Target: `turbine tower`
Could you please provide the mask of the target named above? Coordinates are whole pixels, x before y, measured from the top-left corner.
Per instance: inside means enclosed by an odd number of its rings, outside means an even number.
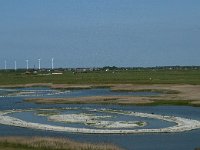
[[[29,67],[29,60],[27,58],[26,63],[26,68],[28,71]]]
[[[15,72],[17,69],[17,63],[18,62],[14,61],[15,68]]]
[[[38,59],[38,67],[40,71],[41,67],[41,65],[40,62],[41,64],[41,59]]]
[[[5,59],[5,71],[7,68],[7,61]]]
[[[52,58],[51,62],[52,60],[52,71],[54,68],[54,58]]]

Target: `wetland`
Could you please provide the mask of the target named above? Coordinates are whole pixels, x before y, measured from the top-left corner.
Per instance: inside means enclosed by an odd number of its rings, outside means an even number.
[[[2,121],[0,126],[1,136],[36,136],[63,137],[82,142],[107,143],[111,143],[128,150],[131,149],[155,149],[155,146],[160,149],[171,149],[175,147],[183,149],[194,149],[195,147],[199,147],[199,139],[200,131],[198,125],[200,111],[198,107],[184,106],[154,106],[150,105],[146,106],[140,105],[117,105],[113,103],[98,103],[67,103],[63,102],[55,103],[39,103],[31,100],[44,99],[80,99],[86,99],[90,97],[102,97],[106,96],[111,97],[126,97],[154,99],[161,98],[165,95],[171,96],[171,94],[153,90],[154,91],[123,90],[112,90],[108,88],[71,89],[53,89],[46,87],[38,87],[16,88],[7,88],[1,88],[1,94],[5,96],[0,97],[1,116],[5,119],[9,118],[11,122]],[[177,127],[183,126],[175,120],[176,116],[182,122],[186,121],[190,127],[187,126],[187,131],[185,128],[181,128],[180,132],[175,133],[175,129],[171,134],[168,130],[162,132],[155,132],[158,129],[162,131],[162,129],[173,129],[174,126],[177,131]],[[139,131],[153,130],[154,132],[138,132]],[[164,116],[169,119],[171,118],[173,121],[158,118],[163,118]],[[38,124],[46,125],[43,127],[38,129]],[[180,92],[176,92],[180,98],[182,93],[179,89]],[[68,132],[58,129],[61,127],[68,131]],[[57,130],[52,130],[52,127],[57,128]],[[93,131],[91,135],[91,132],[81,132],[84,131]],[[181,140],[190,142],[182,143]],[[127,134],[129,130],[133,134]],[[21,121],[21,125],[15,125],[19,123]],[[133,133],[137,130],[138,134]],[[152,117],[143,117],[148,115]],[[184,86],[188,88],[192,86]],[[177,91],[177,89],[169,88]],[[141,142],[146,143],[141,145]],[[114,132],[116,134],[109,134]],[[101,134],[106,131],[107,133]],[[129,114],[135,114],[133,116]],[[13,118],[16,122],[13,122]],[[29,126],[30,124],[35,126]],[[193,101],[198,100],[192,99]]]

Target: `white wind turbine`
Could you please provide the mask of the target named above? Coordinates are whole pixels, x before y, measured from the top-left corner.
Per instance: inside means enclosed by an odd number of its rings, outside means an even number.
[[[27,58],[26,63],[26,68],[28,71],[29,67],[29,60]]]
[[[17,70],[17,63],[18,62],[14,61],[15,71]]]
[[[5,71],[7,68],[7,61],[5,60],[4,64],[5,62]]]
[[[54,58],[51,59],[52,67],[52,71],[54,68]]]
[[[41,68],[41,59],[39,57],[38,62],[38,67],[40,71]]]

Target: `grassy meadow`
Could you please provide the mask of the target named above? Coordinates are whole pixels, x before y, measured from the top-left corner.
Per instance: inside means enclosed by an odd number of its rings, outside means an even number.
[[[200,70],[189,69],[185,70],[164,70],[146,69],[142,69],[140,70],[130,70],[108,71],[92,71],[79,73],[75,73],[75,74],[71,71],[64,71],[62,75],[53,75],[49,72],[39,72],[36,74],[31,73],[29,74],[25,74],[25,71],[16,71],[18,72],[10,71],[0,71],[0,85],[10,85],[19,84],[38,83],[42,83],[65,84],[128,84],[126,83],[135,84],[190,84],[199,85],[200,83]]]

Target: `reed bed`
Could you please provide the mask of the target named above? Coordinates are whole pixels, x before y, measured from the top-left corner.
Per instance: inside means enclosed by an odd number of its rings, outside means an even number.
[[[42,137],[0,137],[0,150],[122,150],[122,149],[112,144],[98,143],[99,144],[85,143],[77,142],[72,140],[61,138]]]

